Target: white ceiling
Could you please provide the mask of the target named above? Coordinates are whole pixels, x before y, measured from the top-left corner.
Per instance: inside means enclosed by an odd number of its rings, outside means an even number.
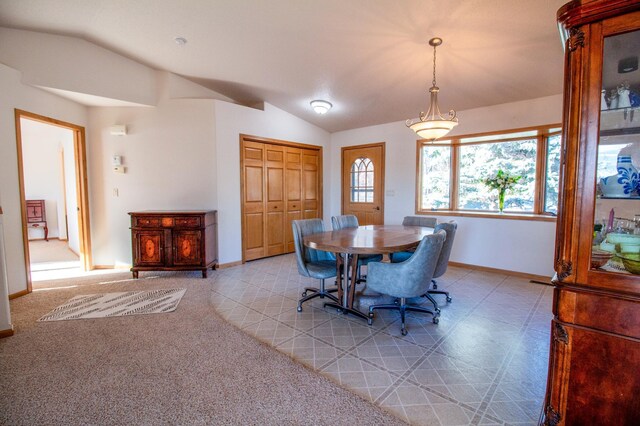
[[[182,75],[248,105],[266,101],[331,132],[413,118],[428,107],[427,91],[431,84],[433,52],[427,41],[436,35],[445,41],[437,52],[437,82],[441,90],[439,101],[442,110],[462,110],[562,93],[563,53],[555,19],[556,11],[566,0],[175,0],[0,0],[0,26],[78,36],[155,68]],[[325,116],[315,115],[308,102],[317,98],[329,100],[335,107]],[[179,35],[189,42],[181,48],[173,41]]]

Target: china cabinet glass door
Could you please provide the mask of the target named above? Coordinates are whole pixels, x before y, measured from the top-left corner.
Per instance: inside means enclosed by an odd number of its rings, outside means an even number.
[[[596,186],[591,259],[591,269],[622,274],[640,274],[640,75],[637,48],[640,44],[640,30],[604,37],[603,50],[602,85],[600,96],[600,123],[595,176]]]

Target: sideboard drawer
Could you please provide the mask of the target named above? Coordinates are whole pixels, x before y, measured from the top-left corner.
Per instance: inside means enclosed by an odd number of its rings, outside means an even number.
[[[142,227],[159,227],[161,223],[161,219],[157,217],[135,217],[135,225],[133,226]]]
[[[175,219],[175,225],[178,227],[199,227],[201,226],[200,217],[178,217],[176,218]]]

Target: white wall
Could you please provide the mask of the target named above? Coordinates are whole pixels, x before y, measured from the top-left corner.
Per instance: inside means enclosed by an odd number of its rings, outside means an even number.
[[[244,134],[301,143],[323,146],[323,186],[324,216],[325,222],[330,216],[331,208],[329,154],[328,144],[330,137],[329,133],[313,125],[269,104],[264,104],[264,110],[253,109],[216,100],[215,105],[216,135],[216,159],[218,179],[219,261],[223,264],[241,260],[241,216],[240,183],[240,134]]]
[[[89,139],[91,143],[88,151],[89,163],[91,219],[93,259],[94,265],[122,266],[131,264],[130,212],[144,210],[195,209],[216,209],[216,176],[214,106],[212,100],[172,99],[160,99],[157,107],[148,108],[140,107],[92,107],[89,111]],[[125,175],[112,172],[111,155],[120,155],[126,170]],[[129,132],[126,136],[111,136],[108,128],[115,123],[125,124]]]
[[[86,107],[21,83],[21,76],[19,72],[0,63],[0,93],[2,93],[2,102],[0,102],[0,197],[3,201],[5,242],[6,252],[8,286],[10,294],[16,293],[26,289],[26,275],[23,251],[21,214],[19,190],[14,108],[20,109],[83,126],[87,123]]]
[[[64,181],[63,183],[66,196],[63,201],[66,202],[66,211],[68,231],[67,236],[69,249],[79,255],[80,253],[79,227],[78,204],[77,181],[77,174],[75,156],[74,141],[73,137],[64,139],[62,143],[64,170]],[[92,211],[92,206],[89,204],[89,210]],[[90,143],[88,140],[86,144]]]
[[[451,257],[452,261],[475,265],[548,276],[553,273],[553,258],[555,239],[555,222],[547,222],[483,218],[470,218],[442,216],[439,221],[457,220],[459,227]],[[416,136],[402,121],[380,125],[334,133],[331,137],[331,159],[324,165],[331,177],[330,185],[331,215],[340,214],[341,171],[340,166],[341,147],[378,142],[386,142],[386,167],[385,192],[394,192],[393,196],[385,195],[385,224],[400,224],[404,216],[415,214],[416,158]],[[451,134],[456,135],[478,133],[557,123],[561,122],[562,95],[548,97],[457,112],[460,123]]]

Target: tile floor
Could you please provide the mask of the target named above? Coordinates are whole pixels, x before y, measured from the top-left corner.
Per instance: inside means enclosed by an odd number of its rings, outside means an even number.
[[[331,308],[323,308],[323,300],[317,298],[305,304],[301,313],[296,312],[297,301],[304,286],[317,286],[319,281],[299,276],[293,254],[250,262],[244,265],[218,271],[213,284],[212,303],[222,316],[251,335],[325,375],[412,424],[421,425],[463,425],[536,424],[541,410],[546,384],[552,293],[552,287],[533,283],[523,278],[453,267],[438,282],[439,288],[450,290],[453,302],[443,306],[439,324],[433,324],[429,315],[410,314],[407,323],[409,335],[401,336],[398,312],[379,311],[371,327],[362,319],[342,314]],[[443,304],[445,296],[437,296]]]

